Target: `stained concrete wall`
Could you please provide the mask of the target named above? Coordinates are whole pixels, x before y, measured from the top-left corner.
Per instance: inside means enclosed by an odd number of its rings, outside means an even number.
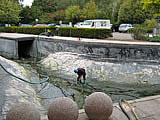
[[[18,51],[17,53],[18,49],[18,42],[13,39],[10,39],[0,38],[0,55],[4,56],[8,58],[12,58],[17,59],[18,57]]]
[[[133,60],[144,61],[151,60],[158,61],[160,58],[160,47],[155,45],[136,45],[132,44],[128,45],[120,44],[114,44],[100,43],[77,41],[73,41],[54,39],[42,38],[37,39],[35,40],[35,44],[36,42],[38,47],[38,56],[41,57],[45,57],[49,55],[50,53],[61,52],[69,52],[82,54],[86,54],[91,55],[98,58],[107,58],[111,59],[124,60],[124,59],[129,60]],[[33,51],[37,51],[37,50],[35,50]],[[37,42],[36,41],[37,40]]]
[[[31,57],[36,57],[40,58],[48,56],[50,53],[61,52],[69,52],[82,54],[86,54],[90,56],[90,55],[98,58],[103,58],[120,60],[124,60],[145,61],[154,61],[158,62],[160,58],[160,44],[156,43],[157,44],[146,42],[146,44],[143,44],[139,42],[135,43],[136,42],[117,42],[109,41],[107,42],[103,40],[89,39],[83,39],[79,41],[77,38],[71,38],[65,37],[67,38],[61,37],[43,37],[45,36],[37,37],[34,36],[30,37],[29,36],[24,38],[21,34],[17,38],[5,37],[0,37],[0,55],[11,58],[18,58],[18,41],[21,41],[34,40],[33,44],[31,47],[29,52]]]

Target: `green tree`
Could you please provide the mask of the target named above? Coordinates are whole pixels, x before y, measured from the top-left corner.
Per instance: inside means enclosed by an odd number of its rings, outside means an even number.
[[[57,10],[64,10],[68,8],[70,6],[80,6],[80,9],[84,8],[87,2],[89,2],[89,0],[57,0]]]
[[[82,12],[83,12],[83,15],[84,19],[95,19],[99,17],[101,13],[100,9],[99,11],[98,8],[95,3],[94,0],[90,0],[86,5]]]
[[[124,0],[117,0],[117,1],[113,3],[115,4],[114,7],[112,9],[112,20],[114,23],[118,23],[118,15],[120,8],[120,7]]]
[[[55,19],[56,16],[55,13],[46,13],[42,15],[41,15],[39,19],[40,21],[40,23],[47,23],[45,24],[51,23],[55,23],[54,19]]]
[[[160,17],[160,0],[141,0],[141,1],[143,4],[143,9],[147,9],[154,10],[154,13],[155,17]]]
[[[143,23],[146,19],[151,19],[153,17],[152,12],[153,11],[144,10],[143,11],[142,6],[141,2],[140,2],[136,0],[126,0],[122,3],[124,4],[121,4],[120,9],[118,15],[118,19],[120,23],[126,23],[139,24]]]
[[[111,19],[109,20],[114,21],[113,13],[115,10],[117,3],[119,0],[97,0],[99,1],[95,0],[96,4],[101,11],[102,11],[100,15],[100,18],[107,19]]]
[[[35,23],[35,19],[40,19],[38,18],[42,15],[42,11],[36,6],[32,6],[31,9],[29,6],[25,6],[27,7],[24,7],[20,15],[21,17],[21,21],[19,22],[24,23],[33,23],[34,24]]]
[[[32,6],[36,6],[42,11],[46,13],[49,13],[57,11],[56,10],[57,4],[57,0],[34,0],[34,3],[33,1]]]
[[[0,23],[7,23],[14,24],[19,22],[20,18],[19,13],[20,15],[21,9],[21,7],[18,3],[18,2],[11,0],[1,0],[0,3]]]
[[[80,19],[81,14],[81,10],[80,10],[79,6],[71,6],[67,8],[66,13],[66,18],[67,20],[73,22],[71,23],[75,23],[79,21]]]
[[[66,15],[65,17],[65,10],[60,10],[52,13],[48,13],[45,18],[45,15],[44,13],[43,16],[40,17],[40,18],[41,23],[43,20],[44,22],[46,18],[46,21],[48,21],[48,23],[54,23],[59,24],[59,21],[63,21],[63,23],[64,23],[68,22],[65,20]]]

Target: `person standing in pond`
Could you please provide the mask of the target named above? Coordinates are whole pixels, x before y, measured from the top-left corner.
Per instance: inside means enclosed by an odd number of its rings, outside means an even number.
[[[78,74],[77,80],[77,84],[78,82],[82,83],[81,78],[82,80],[82,76],[83,76],[83,80],[84,80],[83,84],[86,85],[86,73],[84,68],[77,68],[79,69],[74,69],[74,72]]]

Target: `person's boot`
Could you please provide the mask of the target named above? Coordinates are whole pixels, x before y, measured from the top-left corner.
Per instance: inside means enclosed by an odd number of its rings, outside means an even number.
[[[85,80],[83,84],[84,84],[85,87],[87,84]]]

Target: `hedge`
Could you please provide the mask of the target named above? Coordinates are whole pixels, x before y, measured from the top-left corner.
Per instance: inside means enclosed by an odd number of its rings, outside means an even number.
[[[100,39],[105,38],[112,37],[112,33],[111,29],[104,29],[88,28],[68,28],[62,27],[58,29],[58,35],[63,36],[72,37],[76,37],[91,38],[98,38]]]
[[[88,28],[80,28],[64,27],[57,28],[55,27],[17,27],[14,26],[10,27],[4,27],[0,28],[0,32],[18,33],[31,34],[33,34],[38,35],[44,32],[46,32],[47,29],[50,29],[54,34],[55,35],[71,37],[75,37],[92,38],[98,38],[100,39],[105,38],[112,37],[112,33],[111,29],[104,29]]]
[[[0,28],[0,32],[16,33],[33,34],[38,35],[44,32],[46,32],[47,29],[56,30],[56,28],[54,27],[17,27],[14,26],[10,27],[4,27]]]

